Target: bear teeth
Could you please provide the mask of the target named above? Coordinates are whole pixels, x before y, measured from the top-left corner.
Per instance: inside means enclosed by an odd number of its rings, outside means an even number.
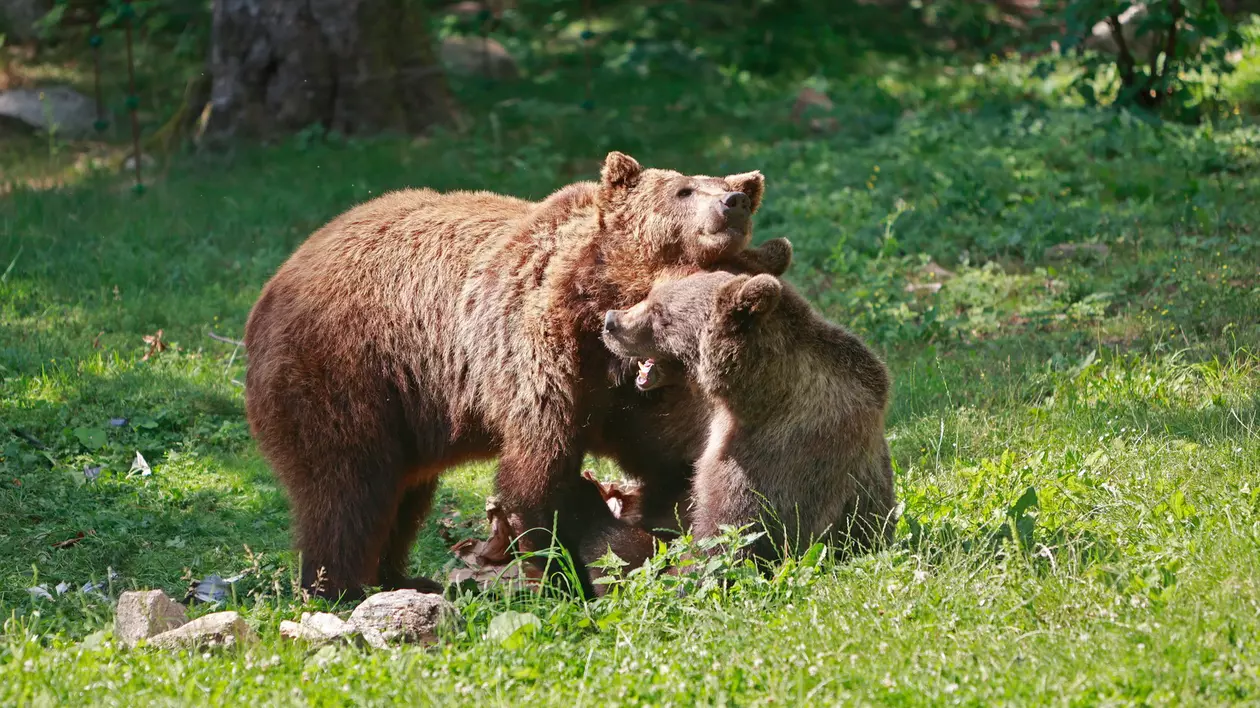
[[[638,363],[638,374],[636,378],[636,384],[640,386],[645,385],[648,381],[650,371],[654,364],[654,360],[649,358]]]

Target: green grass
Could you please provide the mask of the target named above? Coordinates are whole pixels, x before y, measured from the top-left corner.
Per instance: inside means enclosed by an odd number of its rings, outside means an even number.
[[[183,157],[139,198],[122,178],[88,171],[57,191],[19,187],[0,202],[0,488],[0,702],[7,704],[293,703],[628,704],[1237,704],[1260,700],[1260,242],[1260,131],[1243,116],[1201,128],[1155,125],[1109,112],[1075,109],[1016,64],[973,70],[907,69],[888,63],[877,77],[865,72],[830,82],[841,130],[818,137],[787,122],[791,93],[752,81],[716,78],[702,87],[658,77],[610,79],[593,114],[577,108],[572,81],[542,82],[527,100],[478,93],[470,130],[420,141],[303,139],[219,157]],[[305,609],[293,595],[286,500],[250,441],[243,411],[243,354],[205,333],[237,337],[263,282],[308,233],[348,206],[398,186],[479,187],[535,198],[570,180],[592,177],[603,152],[615,147],[651,163],[711,174],[762,168],[769,186],[758,237],[789,236],[798,254],[790,276],[829,316],[858,330],[887,357],[896,381],[888,428],[904,511],[895,549],[849,562],[787,567],[771,581],[731,568],[734,584],[678,596],[669,582],[644,573],[598,602],[464,594],[458,602],[468,626],[432,649],[310,651],[282,643],[276,625]],[[158,587],[181,597],[192,577],[250,571],[232,602],[263,635],[260,646],[206,655],[119,650],[111,643],[109,603],[74,591],[47,601],[33,598],[26,588],[102,580],[113,569],[114,589]],[[435,512],[479,520],[493,466],[448,473]],[[540,630],[504,643],[486,636],[491,618],[507,610],[535,613]],[[453,559],[431,521],[413,554],[421,570],[436,575]],[[1063,243],[1106,244],[1105,257],[1053,260],[1051,247]],[[937,293],[906,286],[931,282],[929,260],[954,272]],[[144,336],[160,330],[171,347],[146,361]],[[129,475],[137,451],[152,465],[152,476]],[[14,152],[30,176],[32,149]]]

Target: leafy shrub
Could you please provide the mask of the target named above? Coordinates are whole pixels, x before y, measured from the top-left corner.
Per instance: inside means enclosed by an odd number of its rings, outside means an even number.
[[[1241,46],[1243,40],[1236,23],[1226,16],[1217,0],[1158,0],[1142,3],[1107,0],[1062,0],[1047,4],[1047,10],[1061,15],[1065,25],[1060,47],[1062,53],[1080,52],[1082,70],[1074,85],[1081,96],[1092,105],[1110,98],[1116,105],[1166,111],[1177,117],[1199,117],[1203,100],[1201,86],[1213,76],[1227,75],[1234,68],[1226,57]],[[1096,38],[1092,29],[1100,23],[1105,23],[1110,32]],[[1114,52],[1099,50],[1099,44],[1114,43]]]

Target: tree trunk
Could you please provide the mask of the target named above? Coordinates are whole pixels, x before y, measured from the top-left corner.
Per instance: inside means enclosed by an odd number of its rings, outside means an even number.
[[[7,34],[10,40],[23,41],[36,38],[35,23],[51,9],[52,4],[51,0],[0,0],[0,34]]]
[[[205,131],[211,138],[262,137],[299,130],[316,123],[349,135],[389,130],[413,132],[451,120],[453,108],[444,77],[431,46],[421,0],[216,0],[213,11],[210,114]]]

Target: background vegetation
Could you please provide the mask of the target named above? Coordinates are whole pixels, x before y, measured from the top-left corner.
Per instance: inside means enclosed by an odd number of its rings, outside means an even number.
[[[1011,3],[690,2],[581,4],[540,0],[503,14],[490,32],[518,59],[523,79],[512,82],[450,76],[465,117],[459,126],[420,137],[336,135],[317,126],[269,144],[207,152],[182,139],[160,157],[142,196],[113,167],[127,151],[121,133],[85,143],[5,131],[0,142],[0,505],[0,700],[7,704],[230,701],[484,704],[793,704],[882,703],[1240,704],[1260,697],[1260,269],[1260,126],[1260,32],[1246,15],[1209,22],[1212,3],[1185,3],[1184,28],[1204,17],[1200,40],[1158,84],[1165,98],[1151,104],[1128,97],[1114,55],[1076,52],[1066,37],[1128,3],[1042,3],[1041,17],[1012,14]],[[847,563],[807,557],[765,581],[732,566],[730,588],[705,587],[681,598],[648,568],[600,602],[465,592],[457,601],[469,626],[434,649],[309,651],[281,643],[275,625],[310,608],[294,596],[285,498],[251,443],[243,412],[244,353],[206,333],[237,339],[262,283],[312,230],[353,204],[398,187],[481,188],[536,198],[571,180],[593,178],[607,149],[625,150],[647,163],[716,174],[761,168],[769,184],[757,237],[788,236],[798,252],[789,278],[832,318],[857,330],[887,357],[896,382],[889,434],[904,512],[895,549]],[[261,646],[205,655],[121,651],[112,645],[110,597],[123,589],[157,587],[181,597],[192,578],[243,574],[229,602],[263,633]],[[151,136],[179,112],[207,45],[206,4],[151,3],[137,49],[142,124]],[[450,563],[449,539],[477,535],[491,464],[448,474],[414,561],[434,576]],[[14,84],[56,79],[91,87],[80,44],[68,29],[38,45],[9,44],[1,70]],[[489,626],[504,611],[531,612],[539,622],[506,637]],[[479,25],[434,11],[434,37],[479,32]],[[122,100],[117,63],[107,68],[106,93]]]

